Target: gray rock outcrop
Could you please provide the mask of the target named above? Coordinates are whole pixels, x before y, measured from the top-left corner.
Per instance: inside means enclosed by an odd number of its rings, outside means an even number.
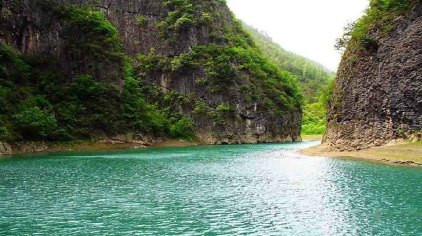
[[[375,43],[365,45],[361,48],[356,50],[347,49],[341,62],[334,91],[334,97],[328,115],[328,129],[324,141],[331,149],[343,151],[361,149],[383,145],[393,140],[400,139],[420,139],[422,131],[422,3],[417,3],[411,10],[394,21],[393,30],[386,35],[375,28],[370,33]]]

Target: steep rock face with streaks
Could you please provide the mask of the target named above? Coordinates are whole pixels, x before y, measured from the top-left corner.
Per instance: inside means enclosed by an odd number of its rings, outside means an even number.
[[[236,21],[224,1],[184,0],[163,1],[143,0],[118,1],[114,0],[88,1],[56,0],[3,0],[0,4],[0,39],[3,67],[1,80],[14,76],[13,83],[0,83],[6,96],[3,114],[0,118],[0,128],[5,130],[0,138],[11,143],[24,140],[67,140],[84,138],[99,139],[114,137],[120,134],[132,134],[128,141],[144,136],[167,137],[197,136],[202,142],[211,144],[292,141],[300,141],[301,109],[301,96],[291,75],[273,65],[261,54],[248,34],[244,32],[240,23]],[[48,116],[50,124],[34,124],[24,119],[29,115]],[[15,87],[31,89],[13,98],[9,91]],[[17,108],[11,102],[27,101]],[[71,115],[65,108],[73,108]],[[28,67],[21,68],[16,65],[23,64]],[[74,104],[69,106],[71,100]]]
[[[420,140],[422,129],[422,4],[418,1],[405,1],[401,4],[408,4],[406,10],[391,12],[388,17],[395,16],[390,19],[381,18],[371,25],[369,32],[358,40],[352,37],[351,42],[343,57],[338,73],[332,101],[328,117],[328,130],[325,137],[325,141],[332,150],[354,150],[383,145],[394,140],[403,139]]]

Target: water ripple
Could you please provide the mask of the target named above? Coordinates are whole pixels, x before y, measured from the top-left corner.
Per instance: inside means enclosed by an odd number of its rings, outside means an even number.
[[[361,162],[307,157],[298,154],[295,150],[309,144],[284,144],[154,149],[105,153],[65,154],[0,160],[0,235],[24,235],[28,234],[51,235],[181,235],[380,235],[422,235],[422,171],[416,168],[394,167]]]

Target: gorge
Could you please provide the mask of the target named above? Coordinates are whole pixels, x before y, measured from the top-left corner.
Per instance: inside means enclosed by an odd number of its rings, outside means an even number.
[[[286,50],[268,35],[236,18],[224,0],[0,0],[0,235],[357,235],[422,235],[422,2],[418,0],[369,0],[369,7],[361,18],[349,26],[336,45],[344,54],[337,74],[315,61]],[[276,14],[285,14],[294,3],[301,12],[291,11],[307,22],[315,19],[303,13],[303,6],[330,18],[333,9],[347,1],[330,1],[334,8],[325,9],[320,1],[299,0],[291,1],[268,0],[251,2],[253,10],[260,4],[268,4]],[[299,27],[294,19],[288,19],[294,29],[310,35],[311,29]],[[311,37],[310,44],[317,46],[315,38]],[[239,0],[242,8],[247,1]],[[288,37],[294,37],[280,29]]]
[[[288,53],[254,29],[243,25],[232,14],[224,1],[122,1],[106,0],[101,1],[3,0],[0,6],[0,112],[0,153],[9,154],[15,151],[46,151],[51,142],[65,142],[77,140],[112,143],[134,143],[142,146],[151,144],[157,139],[186,139],[205,144],[228,144],[301,141],[301,125],[303,134],[323,133],[325,129],[325,106],[329,103],[327,118],[327,131],[323,141],[329,151],[352,151],[383,145],[395,140],[421,140],[422,96],[421,91],[421,5],[419,1],[372,1],[367,13],[350,28],[339,42],[339,46],[346,49],[334,85],[329,84],[331,72],[310,61]]]

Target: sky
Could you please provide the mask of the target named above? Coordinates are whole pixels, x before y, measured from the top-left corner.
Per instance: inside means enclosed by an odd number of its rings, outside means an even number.
[[[341,58],[341,53],[334,48],[335,40],[342,36],[345,26],[362,16],[369,4],[369,0],[266,0],[227,0],[228,5],[235,14],[237,18],[254,27],[267,33],[273,40],[287,50],[291,51],[320,63],[329,69],[336,71]]]

